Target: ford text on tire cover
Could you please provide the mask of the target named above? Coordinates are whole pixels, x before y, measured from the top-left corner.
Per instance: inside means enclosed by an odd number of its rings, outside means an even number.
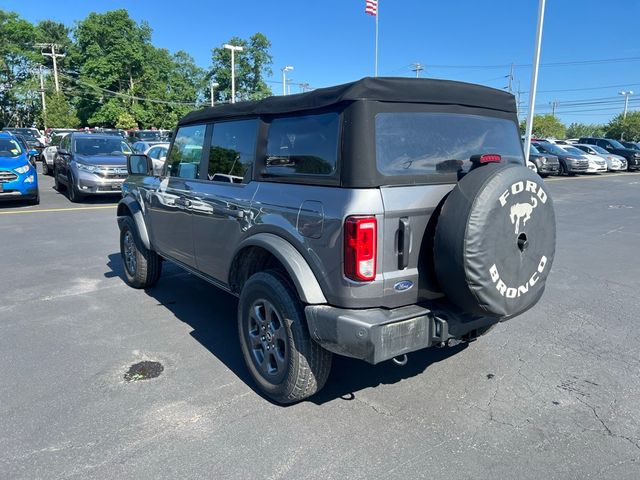
[[[542,296],[555,252],[555,220],[552,200],[541,178],[525,167],[513,95],[473,84],[426,79],[366,78],[360,81],[300,94],[214,107],[191,112],[179,122],[161,174],[154,174],[152,161],[143,155],[131,155],[118,213],[122,259],[127,283],[136,288],[150,288],[160,279],[163,261],[170,261],[239,297],[237,320],[240,344],[247,368],[260,391],[278,403],[292,403],[314,395],[326,382],[334,353],[375,363],[393,359],[404,364],[406,353],[432,346],[471,340],[487,332],[494,324],[520,314],[535,305]]]

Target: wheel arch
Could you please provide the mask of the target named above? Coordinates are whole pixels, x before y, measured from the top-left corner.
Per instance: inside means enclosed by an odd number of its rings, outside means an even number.
[[[136,225],[140,239],[145,247],[146,249],[152,250],[147,228],[141,208],[138,202],[133,197],[126,196],[119,201],[117,208],[117,213],[118,225],[120,226],[121,222],[120,219],[127,216],[132,217]]]
[[[246,239],[240,243],[234,252],[228,275],[229,284],[233,292],[239,293],[247,279],[254,273],[272,268],[280,267],[288,275],[295,287],[301,300],[307,304],[323,304],[327,302],[323,292],[313,272],[304,258],[296,248],[283,238],[271,233],[259,233]]]

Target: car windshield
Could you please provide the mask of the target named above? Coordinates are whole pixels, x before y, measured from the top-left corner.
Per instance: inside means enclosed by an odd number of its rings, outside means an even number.
[[[15,158],[19,156],[23,153],[23,149],[17,141],[11,138],[0,138],[0,157],[6,157]]]
[[[595,145],[591,145],[588,147],[600,154],[606,154],[608,153],[607,150],[599,146]]]
[[[530,145],[530,153],[535,154],[540,154],[540,152],[534,145]]]
[[[142,140],[159,140],[161,139],[161,135],[159,131],[141,131],[134,134],[136,135],[134,136]]]
[[[575,147],[565,146],[562,148],[568,153],[576,155],[583,155],[585,152]]]
[[[607,140],[614,148],[621,149],[625,149],[626,147],[616,140],[611,139],[607,139]]]
[[[625,142],[624,145],[628,148],[636,150],[640,150],[640,146],[632,142]]]
[[[517,127],[514,121],[495,117],[465,114],[425,112],[388,112],[377,114],[375,118],[376,146],[376,160],[379,171],[386,175],[410,175],[433,174],[443,172],[455,172],[470,165],[470,157],[477,154],[495,153],[501,155],[504,161],[524,164],[523,152]]]
[[[561,155],[563,156],[567,154],[567,152],[559,147],[553,144],[545,142],[541,142],[541,143],[535,145],[540,149],[541,149],[546,152],[549,153],[556,155]]]
[[[132,153],[127,143],[114,136],[115,137],[103,138],[79,138],[75,139],[75,151],[77,154],[90,156],[101,155],[123,155]]]

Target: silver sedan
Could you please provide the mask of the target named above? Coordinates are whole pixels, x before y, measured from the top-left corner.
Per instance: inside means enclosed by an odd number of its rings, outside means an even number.
[[[605,159],[608,171],[622,171],[627,169],[627,161],[625,157],[613,154],[601,147],[596,145],[582,144],[574,144],[573,146],[589,154],[598,155]]]

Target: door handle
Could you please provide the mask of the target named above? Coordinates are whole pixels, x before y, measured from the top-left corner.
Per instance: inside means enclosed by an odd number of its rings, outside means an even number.
[[[191,206],[191,202],[190,200],[178,197],[174,200],[174,204],[180,206],[186,207],[187,208]]]
[[[410,250],[411,234],[411,229],[408,217],[403,217],[399,219],[398,251],[398,269],[401,270],[408,267]]]
[[[240,219],[244,218],[245,213],[244,210],[237,209],[233,209],[219,206],[215,205],[213,210],[217,213],[224,215],[230,216],[235,218]]]

